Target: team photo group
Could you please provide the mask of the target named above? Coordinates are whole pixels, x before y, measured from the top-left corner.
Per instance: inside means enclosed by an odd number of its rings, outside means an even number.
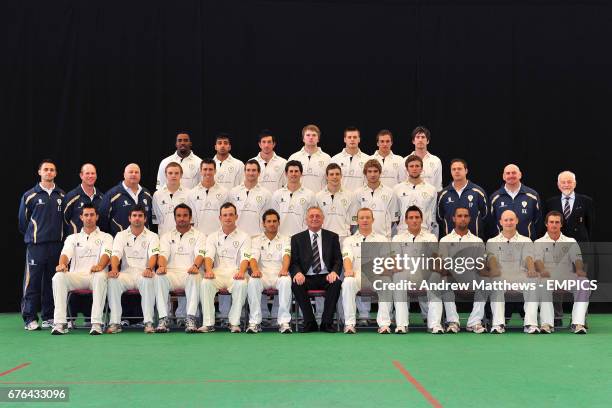
[[[74,327],[72,293],[88,293],[92,297],[91,309],[82,310],[90,322],[90,335],[117,334],[138,315],[145,333],[165,333],[176,327],[188,333],[210,333],[224,326],[234,333],[259,333],[263,327],[275,327],[281,333],[324,331],[355,334],[358,327],[374,325],[380,334],[408,333],[410,301],[417,302],[429,333],[459,333],[461,325],[453,292],[429,291],[422,293],[394,292],[391,299],[377,298],[369,271],[362,271],[362,246],[366,243],[400,243],[419,252],[426,244],[433,256],[458,256],[452,249],[464,244],[486,252],[486,266],[468,275],[444,267],[419,271],[422,280],[457,282],[467,277],[492,282],[502,278],[517,281],[588,280],[579,243],[589,242],[595,215],[591,198],[576,192],[576,175],[568,170],[557,174],[558,195],[543,200],[534,188],[523,185],[521,169],[508,162],[488,171],[499,173],[501,187],[490,195],[469,177],[469,163],[458,157],[445,164],[427,149],[432,139],[429,129],[418,125],[410,135],[413,152],[393,152],[393,133],[383,129],[375,135],[377,150],[371,155],[360,151],[361,131],[351,126],[344,130],[344,150],[331,157],[320,148],[321,130],[312,124],[302,128],[303,147],[286,159],[275,154],[276,138],[272,132],[262,131],[258,137],[259,154],[244,162],[231,155],[232,140],[229,134],[217,134],[212,158],[201,158],[193,152],[190,132],[177,132],[175,153],[160,161],[154,194],[140,183],[143,170],[136,162],[125,166],[123,180],[103,194],[96,186],[98,178],[95,163],[84,163],[80,170],[81,184],[67,193],[54,183],[62,165],[49,158],[42,160],[37,171],[41,181],[22,195],[19,212],[19,229],[27,246],[21,311],[26,331],[49,329],[54,336],[68,333]],[[470,313],[464,328],[468,333],[505,333],[509,308],[503,290],[472,295]],[[563,307],[542,291],[524,292],[521,297],[524,333],[553,333]],[[573,294],[570,332],[586,335],[589,292],[578,287]],[[382,276],[393,283],[407,272],[388,270]],[[140,295],[140,306],[126,300],[125,294]],[[443,187],[443,173],[453,181]],[[376,304],[375,319],[371,319],[372,303]]]

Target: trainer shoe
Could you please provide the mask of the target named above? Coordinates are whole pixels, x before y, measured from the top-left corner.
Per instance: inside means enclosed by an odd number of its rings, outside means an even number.
[[[156,333],[168,333],[170,330],[168,326],[168,320],[165,316],[165,318],[159,319],[157,328],[155,330]]]
[[[434,334],[444,334],[444,329],[440,324],[433,326],[431,329],[431,333]]]
[[[476,334],[481,334],[485,332],[486,330],[486,328],[480,323],[478,323],[472,326],[468,326],[466,327],[466,331],[475,333]]]
[[[279,332],[283,334],[290,334],[293,332],[289,323],[281,323],[279,327]]]
[[[490,333],[495,334],[501,334],[505,333],[505,329],[504,325],[495,325],[491,328]]]
[[[177,318],[175,322],[175,327],[178,328],[186,328],[186,324],[187,318]]]
[[[260,325],[252,323],[251,325],[250,323],[245,331],[245,333],[249,333],[253,334],[260,333],[258,332],[262,331]]]
[[[69,330],[73,330],[77,328],[76,321],[74,320],[68,320],[67,325],[67,329]]]
[[[539,328],[540,333],[545,334],[550,334],[554,332],[554,327],[550,325],[546,324],[542,324],[544,325],[541,325],[540,330]]]
[[[196,330],[199,332],[204,333],[214,332],[215,331],[215,327],[213,326],[202,326]]]
[[[391,328],[390,330],[389,326],[383,326],[378,328],[378,333],[381,334],[391,334]]]
[[[531,326],[525,326],[524,329],[524,333],[529,334],[537,334],[540,332],[538,327],[534,325],[529,325]]]
[[[90,335],[102,335],[103,333],[102,329],[101,324],[97,323],[93,323],[89,332]]]
[[[121,320],[120,324],[122,327],[126,327],[130,326],[130,322],[127,320]]]
[[[39,330],[41,329],[37,321],[35,320],[33,320],[24,325],[24,329],[28,331],[34,331]]]
[[[196,324],[195,318],[190,316],[185,319],[185,333],[194,333],[198,331]]]
[[[46,320],[42,321],[42,326],[41,324],[42,329],[50,329],[54,327],[54,324],[53,319],[48,319],[50,320]]]
[[[587,334],[587,328],[583,325],[579,324],[576,324],[572,325],[572,332],[575,334]]]
[[[144,324],[144,333],[148,334],[155,333],[156,331],[154,326],[152,322],[148,322]]]
[[[239,325],[230,325],[230,332],[233,333],[240,333],[242,331]]]
[[[122,332],[122,325],[120,324],[110,324],[106,331],[107,334],[116,334]]]
[[[57,323],[59,324],[54,324],[51,333],[53,335],[63,335],[68,333],[68,331],[64,326],[64,324],[63,324]]]
[[[356,334],[356,330],[354,325],[346,325],[344,328],[344,333],[347,334]]]
[[[460,331],[460,326],[458,322],[449,322],[446,329],[446,333],[456,334],[457,333]]]
[[[395,334],[406,334],[407,332],[408,331],[406,326],[397,326],[395,329]]]

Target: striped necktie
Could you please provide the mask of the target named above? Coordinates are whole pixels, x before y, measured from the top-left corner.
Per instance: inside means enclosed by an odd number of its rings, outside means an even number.
[[[564,218],[567,220],[569,217],[571,213],[570,202],[569,204],[570,196],[565,196],[564,199],[565,201],[563,209]]]
[[[313,233],[312,247],[313,255],[313,261],[312,265],[313,273],[318,275],[321,271],[321,264],[319,252],[318,242],[317,237],[318,239],[318,235],[317,233]]]

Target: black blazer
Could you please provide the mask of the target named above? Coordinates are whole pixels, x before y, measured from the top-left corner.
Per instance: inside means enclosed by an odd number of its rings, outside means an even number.
[[[304,231],[296,234],[291,237],[291,258],[289,272],[293,278],[299,271],[306,275],[312,264],[312,244],[310,238],[309,230]],[[339,241],[339,236],[335,233],[329,230],[321,229],[322,260],[325,264],[329,272],[335,271],[339,276],[342,271],[342,256]]]
[[[575,239],[579,242],[590,242],[592,238],[592,227],[594,224],[594,208],[592,198],[581,194],[575,193],[575,199],[571,214],[567,220],[565,220],[562,229],[562,233],[567,236]],[[558,195],[547,200],[546,205],[546,211],[544,215],[550,211],[558,211],[563,214],[563,210],[561,202],[561,196]]]

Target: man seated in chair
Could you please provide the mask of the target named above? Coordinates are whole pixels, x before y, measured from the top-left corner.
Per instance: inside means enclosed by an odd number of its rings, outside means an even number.
[[[337,331],[333,326],[333,318],[341,288],[341,283],[339,276],[342,271],[342,257],[338,235],[322,228],[324,218],[323,211],[317,206],[308,208],[306,215],[307,230],[293,235],[291,239],[291,254],[290,271],[293,281],[292,290],[304,317],[304,324],[302,332],[323,331],[332,333]],[[325,300],[320,329],[317,325],[311,303],[307,293],[310,290],[325,290]]]
[[[114,240],[111,261],[111,270],[108,274],[108,300],[110,308],[110,323],[107,333],[112,334],[121,332],[121,317],[122,313],[121,298],[124,291],[137,289],[140,293],[144,320],[144,333],[154,333],[155,329],[153,325],[155,301],[154,272],[153,270],[157,262],[157,257],[159,250],[159,236],[145,227],[147,220],[147,211],[143,205],[137,204],[131,208],[128,218],[130,223],[130,227],[117,233]]]
[[[231,333],[240,333],[240,318],[247,294],[247,282],[248,276],[247,271],[251,254],[251,239],[248,234],[238,229],[236,223],[238,217],[236,208],[232,203],[226,202],[220,208],[220,216],[221,228],[207,236],[204,256],[205,274],[200,286],[200,298],[202,306],[203,324],[197,331],[202,332],[214,332],[215,311],[214,302],[215,295],[219,290],[226,289],[231,293],[231,306],[228,317]]]
[[[52,280],[54,302],[55,306],[54,317],[53,335],[61,335],[67,333],[67,300],[68,292],[72,290],[88,289],[93,291],[93,301],[91,315],[92,324],[90,334],[95,335],[102,334],[103,312],[106,297],[107,283],[106,268],[109,262],[112,251],[113,240],[111,235],[100,231],[96,224],[99,216],[96,207],[91,203],[86,203],[81,209],[80,219],[83,224],[81,231],[68,236],[64,244],[56,270],[57,271]]]

